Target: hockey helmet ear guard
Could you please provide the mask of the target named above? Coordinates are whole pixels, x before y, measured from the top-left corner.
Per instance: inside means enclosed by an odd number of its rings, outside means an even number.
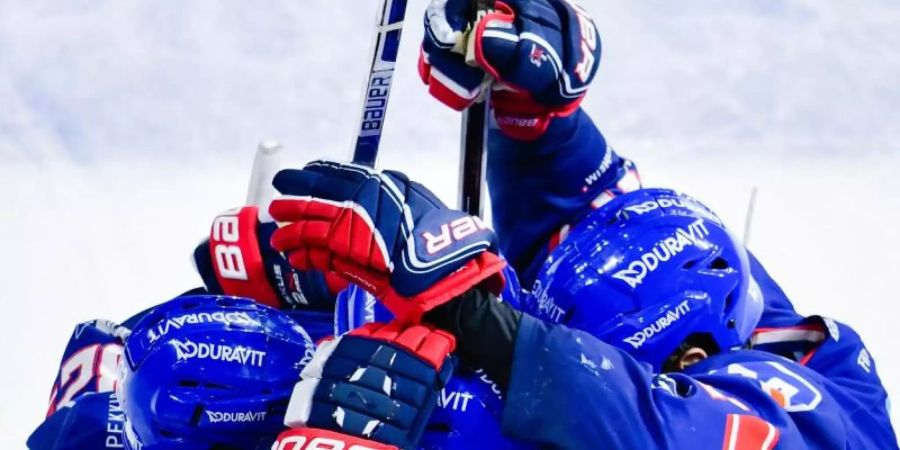
[[[649,364],[657,372],[687,337],[698,335],[713,343],[716,351],[725,351],[744,346],[762,315],[763,303],[759,289],[750,275],[748,258],[745,248],[725,228],[717,216],[693,198],[667,189],[644,189],[622,195],[589,214],[552,253],[542,268],[530,296],[524,300],[523,310],[541,318],[583,330]]]
[[[283,428],[283,417],[293,387],[314,351],[313,343],[304,329],[282,312],[247,299],[205,295],[180,297],[154,308],[138,322],[125,342],[124,356],[119,365],[116,391],[126,418],[125,441],[132,450],[176,449],[256,449],[270,444]]]

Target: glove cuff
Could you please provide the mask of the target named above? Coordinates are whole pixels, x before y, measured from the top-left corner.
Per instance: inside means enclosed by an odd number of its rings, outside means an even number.
[[[267,277],[264,262],[259,247],[258,230],[258,208],[254,206],[246,206],[237,210],[233,209],[225,212],[215,218],[210,231],[209,250],[216,279],[224,294],[251,298],[259,302],[276,308],[280,307],[280,302]]]
[[[377,295],[388,309],[403,323],[419,323],[423,314],[449,301],[475,287],[481,286],[498,296],[506,283],[502,271],[507,263],[492,252],[483,252],[456,271],[442,279],[424,291],[412,297],[403,296],[388,287],[382,295]]]
[[[567,104],[554,107],[547,107],[533,100],[527,92],[513,88],[512,89],[496,90],[492,93],[491,104],[496,122],[502,133],[513,139],[528,141],[536,140],[544,134],[554,118],[570,116],[577,111],[584,96],[582,96]]]

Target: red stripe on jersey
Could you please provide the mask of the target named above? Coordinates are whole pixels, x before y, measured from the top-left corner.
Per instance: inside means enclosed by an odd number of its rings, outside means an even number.
[[[772,450],[778,441],[780,436],[779,431],[767,421],[754,416],[733,414],[729,414],[727,418],[725,434],[722,448],[725,450]]]

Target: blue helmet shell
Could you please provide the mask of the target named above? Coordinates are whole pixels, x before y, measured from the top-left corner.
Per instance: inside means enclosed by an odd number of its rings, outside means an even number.
[[[315,346],[304,329],[282,312],[245,298],[202,295],[178,297],[153,309],[138,322],[125,342],[124,357],[119,366],[116,390],[126,417],[125,432],[126,442],[132,450],[239,448],[256,449],[271,443],[283,428],[283,416],[294,385],[302,369],[312,358]]]
[[[460,365],[441,393],[437,407],[431,417],[418,447],[424,450],[477,449],[510,450],[538,448],[533,445],[513,440],[503,435],[501,426],[503,402],[499,388],[480,371],[475,371]]]
[[[657,371],[686,338],[696,333],[707,334],[722,352],[740,347],[746,343],[760,318],[764,306],[758,287],[751,277],[747,252],[712,211],[691,197],[668,189],[644,189],[621,195],[590,214],[572,230],[566,240],[554,250],[540,271],[531,294],[523,302],[523,309],[536,316],[583,330],[649,364]]]

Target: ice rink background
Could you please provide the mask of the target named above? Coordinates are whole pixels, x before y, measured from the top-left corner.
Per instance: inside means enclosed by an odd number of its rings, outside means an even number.
[[[118,320],[200,283],[187,258],[217,212],[243,202],[254,146],[263,138],[281,139],[297,164],[318,156],[345,157],[356,118],[374,5],[372,1],[114,1],[0,0],[0,198],[4,207],[0,224],[3,368],[0,372],[0,448],[23,448],[26,435],[41,420],[61,351],[76,321],[102,317]],[[867,341],[890,392],[900,396],[900,353],[896,348],[900,238],[896,224],[900,216],[900,52],[900,4],[894,0],[829,1],[795,0],[712,1],[598,0],[582,2],[596,16],[605,45],[601,72],[585,105],[618,151],[638,161],[646,185],[678,187],[706,201],[741,233],[749,191],[758,185],[759,195],[750,244],[802,312],[830,315],[853,325]],[[383,144],[382,166],[400,169],[432,186],[447,202],[454,202],[458,144],[458,117],[426,96],[414,71],[424,1],[412,1]]]

